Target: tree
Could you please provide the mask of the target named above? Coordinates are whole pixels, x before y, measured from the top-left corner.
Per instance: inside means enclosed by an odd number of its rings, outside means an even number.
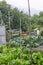
[[[9,28],[9,15],[10,17],[10,25],[11,29],[20,29],[20,17],[21,19],[21,28],[23,32],[29,31],[29,23],[31,20],[31,29],[33,29],[37,27],[38,28],[43,27],[43,12],[40,12],[39,15],[36,15],[36,14],[30,17],[25,13],[22,11],[21,12],[17,9],[19,8],[14,8],[12,9],[11,5],[7,4],[8,3],[4,0],[0,2],[0,10],[2,14],[2,18],[4,23],[5,23],[5,26],[7,24]],[[9,12],[9,13],[8,14],[8,12]]]
[[[28,32],[28,25],[29,27],[28,22],[28,15],[22,12],[20,12],[21,16],[20,15],[21,19],[21,25],[22,31],[26,32],[27,30]]]
[[[12,17],[11,28],[14,29],[15,28],[16,29],[20,28],[20,22],[19,13],[20,13],[18,9],[16,8],[15,7],[12,11]]]
[[[0,10],[2,14],[2,18],[5,23],[8,22],[8,11],[11,11],[11,6],[6,3],[6,1],[1,1],[0,4]]]

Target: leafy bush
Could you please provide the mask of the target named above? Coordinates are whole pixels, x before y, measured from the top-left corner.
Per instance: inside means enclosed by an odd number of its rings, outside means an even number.
[[[43,36],[43,31],[41,31],[41,36]]]
[[[3,48],[3,44],[0,48],[4,49],[3,50],[1,54],[0,52],[0,65],[30,65],[31,59],[31,55],[29,51],[29,48],[25,47],[26,46],[22,47],[23,46],[19,47],[14,46],[16,47],[7,47],[6,44]],[[39,52],[33,52],[32,55],[32,65],[43,65],[43,53]]]
[[[11,47],[19,47],[19,43],[15,43],[7,42],[6,45],[8,48]]]
[[[3,63],[3,56],[0,52],[0,65]]]
[[[3,45],[0,45],[0,53],[2,53],[3,49]]]

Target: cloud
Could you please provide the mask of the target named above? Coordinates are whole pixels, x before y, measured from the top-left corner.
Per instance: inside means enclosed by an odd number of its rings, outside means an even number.
[[[41,10],[39,11],[43,10],[43,0],[30,0],[31,9],[32,8],[33,8],[37,10]]]
[[[28,0],[7,0],[7,2],[13,6],[15,6],[19,8],[27,8],[28,6]],[[35,9],[38,10],[43,10],[43,0],[30,0],[30,7]]]

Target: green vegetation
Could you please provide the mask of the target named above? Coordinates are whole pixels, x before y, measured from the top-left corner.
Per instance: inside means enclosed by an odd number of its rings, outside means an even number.
[[[38,51],[36,51],[34,52],[33,50],[32,55],[32,61],[31,59],[30,48],[29,48],[26,46],[22,46],[22,43],[20,46],[20,42],[19,44],[20,40],[19,39],[19,42],[16,43],[17,42],[13,43],[9,42],[4,45],[1,45],[0,43],[0,65],[30,65],[31,61],[32,63],[32,65],[43,65],[43,53]],[[43,36],[43,12],[40,12],[39,15],[34,15],[30,17],[25,13],[22,11],[21,12],[16,8],[14,8],[12,9],[11,5],[7,4],[6,1],[1,1],[0,4],[0,10],[2,14],[3,24],[7,25],[8,28],[9,26],[9,22],[8,24],[9,20],[9,16],[10,16],[11,28],[12,29],[20,29],[20,17],[21,19],[21,23],[22,21],[21,28],[23,32],[25,32],[29,31],[29,22],[31,22],[31,31],[33,31],[33,29],[38,28],[40,28],[42,32],[41,31],[41,36]],[[38,37],[39,36],[32,38],[30,37],[29,39],[28,37],[23,39],[24,40],[26,44],[30,44],[30,40],[34,47],[34,43],[40,43],[40,36]],[[9,13],[10,13],[10,14],[9,15]],[[8,33],[7,32],[7,34],[8,34]],[[12,35],[13,37],[13,34]],[[8,37],[9,37],[9,36],[8,35]],[[43,41],[43,40],[42,39],[42,41]]]
[[[25,13],[22,11],[21,12],[17,9],[19,8],[14,8],[12,9],[11,5],[7,4],[7,2],[5,1],[0,1],[0,10],[2,14],[2,18],[4,23],[5,23],[6,26],[7,24],[9,28],[9,23],[8,25],[9,20],[9,11],[10,13],[10,19],[11,25],[11,29],[19,29],[20,27],[20,17],[21,19],[21,23],[22,21],[21,27],[23,32],[24,31],[25,32],[29,30],[29,22],[31,21],[31,25],[32,29],[37,28],[43,29],[43,12],[40,12],[39,15],[36,15],[36,14],[30,17]],[[30,20],[30,19],[31,19],[32,20]]]
[[[41,36],[43,36],[43,31],[41,31]]]
[[[0,65],[21,65],[19,64],[24,65],[30,65],[31,60],[31,56],[29,48],[25,47],[26,46],[21,46],[21,47],[17,44],[16,43],[14,47],[7,47],[7,45],[0,45]],[[38,51],[39,52],[33,52],[32,55],[32,65],[43,65],[43,53]],[[19,46],[16,46],[17,45]],[[21,48],[22,48],[22,49],[21,50]]]

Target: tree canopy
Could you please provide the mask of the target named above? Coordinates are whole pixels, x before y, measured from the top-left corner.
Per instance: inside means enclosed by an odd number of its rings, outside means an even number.
[[[24,32],[29,30],[29,22],[31,22],[31,28],[33,29],[37,27],[39,27],[37,28],[43,27],[43,12],[40,12],[39,15],[36,15],[36,14],[30,17],[28,15],[22,11],[19,11],[18,8],[12,8],[11,5],[7,4],[8,3],[4,0],[5,1],[0,1],[0,10],[2,14],[2,18],[4,23],[6,24],[4,25],[8,25],[9,28],[9,17],[10,15],[10,20],[11,24],[10,22],[11,29],[20,29],[20,17],[21,19],[21,28],[23,32],[24,30]],[[30,18],[32,19],[30,21],[29,17]],[[0,17],[1,17],[1,16],[0,15]],[[0,21],[1,21],[1,20],[0,19]]]

